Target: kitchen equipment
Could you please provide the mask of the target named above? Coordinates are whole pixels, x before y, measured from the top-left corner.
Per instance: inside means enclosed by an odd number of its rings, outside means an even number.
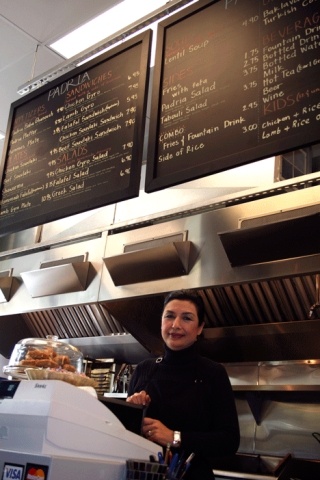
[[[318,432],[313,432],[312,435],[320,444],[320,433]]]
[[[104,393],[109,393],[112,391],[113,383],[115,368],[116,368],[115,364],[110,362],[109,365],[103,368],[96,368],[92,369],[90,374],[91,378],[95,380],[96,384],[96,391],[98,395],[104,395]]]

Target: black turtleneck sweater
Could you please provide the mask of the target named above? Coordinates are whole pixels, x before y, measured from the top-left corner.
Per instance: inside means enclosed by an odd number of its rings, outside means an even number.
[[[166,347],[163,360],[147,359],[137,365],[130,381],[128,395],[144,390],[151,396],[151,402],[146,411],[146,416],[160,420],[167,427],[181,432],[181,450],[187,455],[194,451],[195,456],[190,469],[184,478],[190,480],[208,480],[214,478],[211,465],[214,458],[230,455],[237,451],[240,438],[238,420],[233,393],[227,373],[222,365],[199,355],[196,345],[180,351],[172,351]]]

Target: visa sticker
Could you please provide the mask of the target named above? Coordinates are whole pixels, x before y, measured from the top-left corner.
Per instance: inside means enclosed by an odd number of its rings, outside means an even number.
[[[2,480],[21,480],[23,479],[24,467],[21,465],[19,465],[6,463],[5,462],[3,471]]]

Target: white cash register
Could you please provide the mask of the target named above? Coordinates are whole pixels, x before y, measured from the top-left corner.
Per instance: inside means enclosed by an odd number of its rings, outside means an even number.
[[[126,459],[133,458],[149,460],[150,455],[158,456],[159,446],[126,429],[117,417],[93,395],[74,386],[58,380],[25,380],[19,381],[10,380],[0,382],[0,474],[2,479],[43,480],[126,480]]]

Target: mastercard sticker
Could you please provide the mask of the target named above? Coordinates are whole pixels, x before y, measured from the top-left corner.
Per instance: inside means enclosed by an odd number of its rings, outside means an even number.
[[[31,464],[27,464],[26,469],[24,480],[47,480],[48,476],[48,466],[39,465]]]

